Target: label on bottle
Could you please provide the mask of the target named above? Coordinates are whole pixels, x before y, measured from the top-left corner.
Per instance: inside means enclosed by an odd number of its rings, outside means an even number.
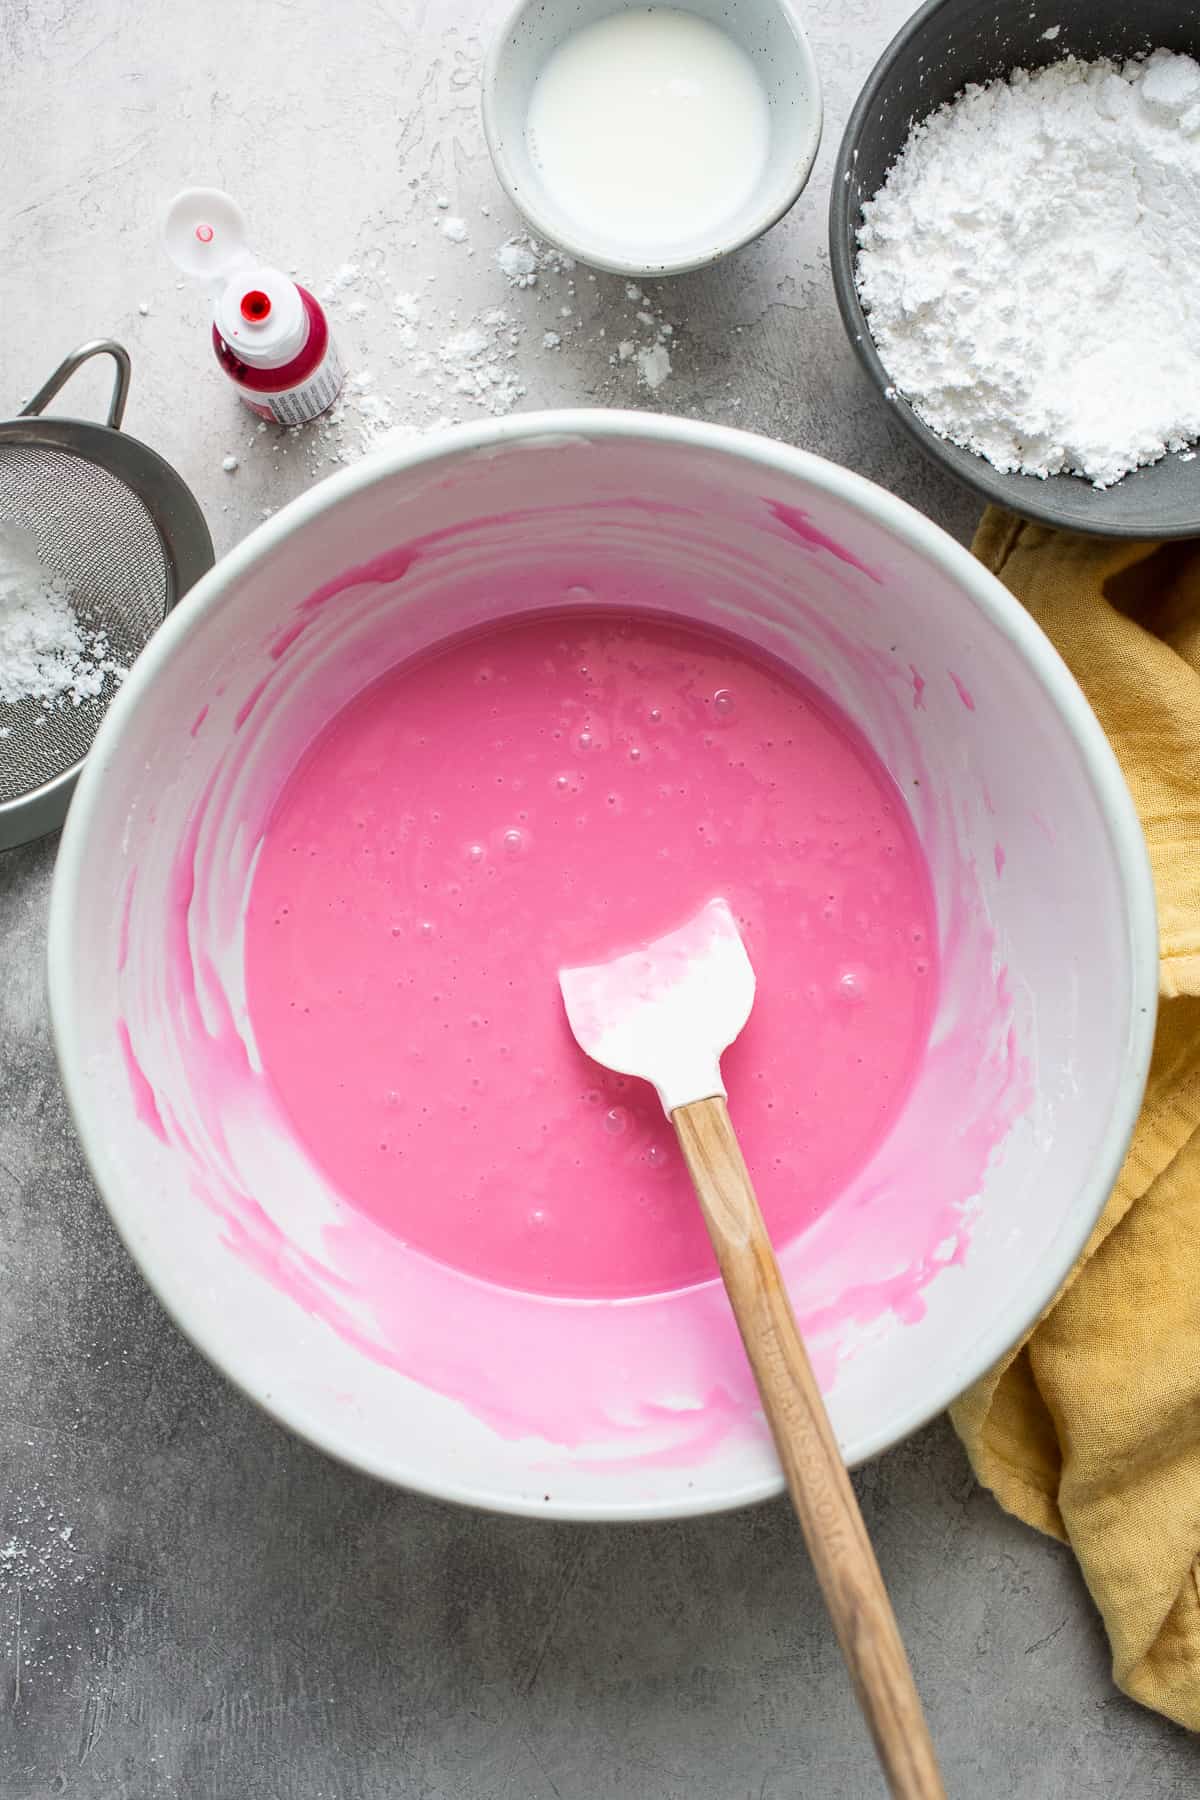
[[[254,410],[263,412],[281,425],[294,426],[304,424],[327,410],[338,396],[344,380],[344,371],[335,343],[330,339],[327,353],[315,373],[305,382],[277,394],[261,393],[246,397]]]

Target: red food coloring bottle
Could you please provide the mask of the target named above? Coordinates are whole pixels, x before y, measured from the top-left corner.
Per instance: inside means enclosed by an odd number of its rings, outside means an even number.
[[[322,307],[316,297],[279,270],[258,263],[248,249],[245,218],[236,203],[220,190],[195,188],[179,193],[169,209],[166,227],[166,248],[179,269],[208,288],[214,299],[213,344],[218,362],[252,412],[287,427],[303,424],[325,412],[338,398],[345,374]]]

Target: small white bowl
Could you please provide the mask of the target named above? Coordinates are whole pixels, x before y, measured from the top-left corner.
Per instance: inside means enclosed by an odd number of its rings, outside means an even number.
[[[658,277],[704,267],[766,232],[790,209],[806,184],[821,140],[822,108],[818,73],[812,53],[791,0],[665,0],[665,4],[717,25],[752,59],[770,108],[768,157],[760,181],[735,218],[725,221],[718,236],[707,233],[679,241],[663,257],[648,256],[644,246],[632,247],[613,237],[596,235],[552,199],[528,151],[526,128],[533,86],[551,54],[571,35],[624,9],[619,0],[519,0],[491,43],[484,66],[482,100],[484,131],[498,178],[535,233],[592,267],[627,276]]]

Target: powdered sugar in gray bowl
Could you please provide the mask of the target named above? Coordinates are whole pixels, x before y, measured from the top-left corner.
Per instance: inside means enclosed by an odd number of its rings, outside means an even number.
[[[999,14],[975,0],[931,0],[885,52],[854,108],[836,165],[831,210],[831,260],[840,307],[855,350],[901,422],[933,457],[992,501],[1057,527],[1116,536],[1184,536],[1200,531],[1200,303],[1193,277],[1200,250],[1200,22],[1168,0],[1149,0],[1132,18],[1113,5],[1053,5],[1044,0]]]

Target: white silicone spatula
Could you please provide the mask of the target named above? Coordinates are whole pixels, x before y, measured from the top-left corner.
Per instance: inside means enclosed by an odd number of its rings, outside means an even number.
[[[605,964],[560,970],[559,980],[571,1029],[584,1052],[611,1070],[652,1082],[674,1127],[701,1207],[794,1504],[844,1655],[892,1794],[903,1800],[944,1800],[944,1790],[923,1712],[890,1602],[808,1359],[727,1110],[719,1058],[748,1021],[755,994],[755,976],[735,921],[725,901],[715,898],[681,928]]]

